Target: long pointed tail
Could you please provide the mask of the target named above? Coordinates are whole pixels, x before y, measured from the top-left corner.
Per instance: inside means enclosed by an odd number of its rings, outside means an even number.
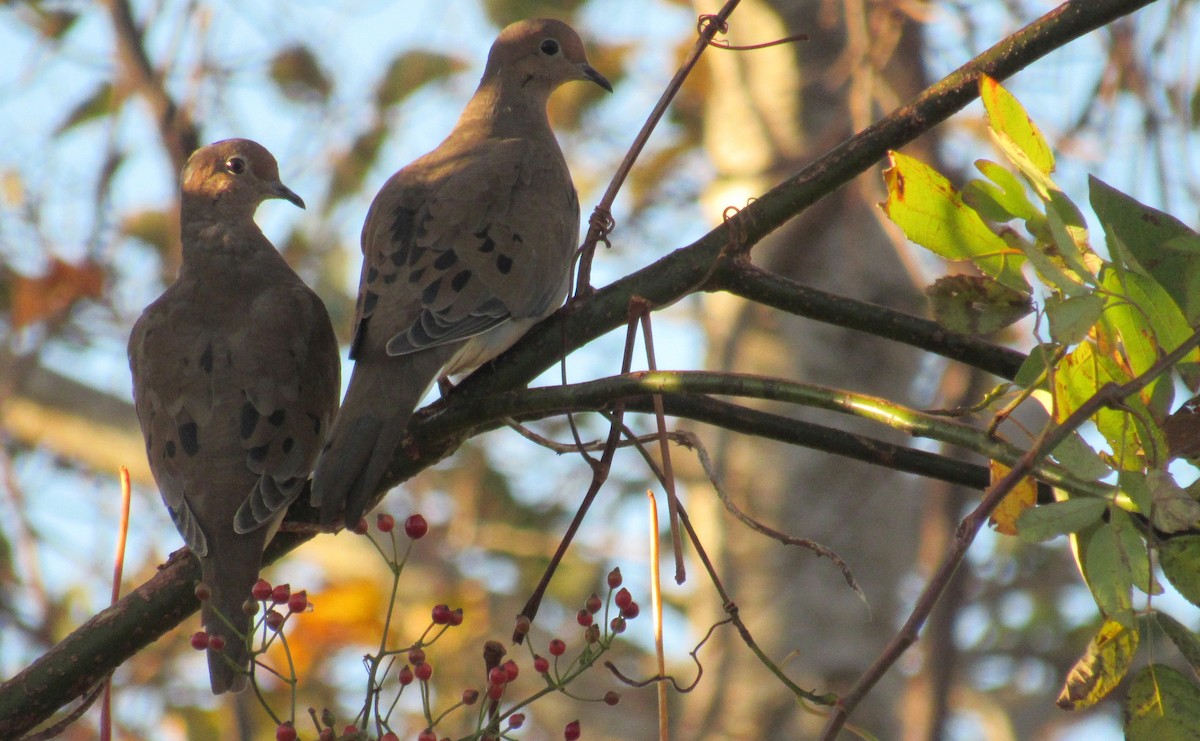
[[[244,612],[243,605],[250,597],[251,588],[257,579],[261,562],[262,538],[261,534],[242,538],[252,541],[249,548],[238,548],[233,543],[228,546],[244,552],[209,555],[201,560],[202,580],[211,592],[210,598],[202,602],[201,617],[206,631],[212,636],[221,636],[225,647],[219,651],[208,649],[208,660],[211,689],[214,694],[243,691],[248,685],[249,654],[245,637],[251,628],[251,618]],[[224,620],[218,615],[218,611],[224,615]]]
[[[351,376],[349,386],[327,443],[318,459],[313,476],[312,504],[320,509],[322,526],[329,530],[340,517],[345,526],[351,526],[359,520],[379,488],[416,406],[442,366],[456,348],[452,346],[435,348],[399,357],[358,361]]]

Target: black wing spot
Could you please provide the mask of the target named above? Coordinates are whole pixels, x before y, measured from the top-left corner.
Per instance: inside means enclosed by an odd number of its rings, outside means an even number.
[[[378,277],[379,273],[376,268],[373,267],[368,269],[367,276],[367,280],[369,283],[375,281]]]
[[[482,240],[483,240],[479,246],[478,251],[485,254],[489,253],[495,250],[497,244],[489,237],[486,226],[484,229],[478,232],[474,233],[474,236]]]
[[[453,250],[447,250],[438,256],[432,265],[436,270],[445,271],[454,265],[457,261],[457,256]]]
[[[307,415],[311,421],[313,426],[313,430],[315,434],[319,435],[322,427],[322,421],[320,417],[311,413],[307,413]]]
[[[421,268],[411,272],[409,275],[409,283],[418,283],[422,277],[425,269]]]
[[[365,292],[363,300],[363,315],[370,315],[374,310],[379,298],[377,294],[369,290]]]
[[[470,281],[472,274],[470,270],[462,270],[453,277],[451,281],[451,287],[456,293],[461,291]]]
[[[286,413],[284,409],[276,409],[268,418],[269,423],[277,428],[282,425],[286,417]]]
[[[523,245],[523,239],[520,234],[514,233],[512,236],[513,242],[518,245]]]
[[[167,458],[173,458],[176,453],[176,447],[174,441],[168,441],[164,448],[164,456]]]
[[[177,428],[181,445],[185,453],[190,456],[194,456],[199,451],[198,438],[198,429],[195,422],[190,422],[179,425]]]
[[[422,292],[422,304],[429,305],[433,303],[439,293],[442,280],[440,277],[427,286]]]
[[[211,342],[206,345],[206,346],[200,357],[199,362],[199,367],[207,373],[211,373],[213,369],[213,350]]]
[[[251,402],[245,402],[242,407],[241,411],[240,428],[240,437],[244,440],[252,436],[258,424],[259,415]]]
[[[291,437],[287,437],[282,441],[281,445],[281,449],[284,454],[289,453],[294,446],[294,439]]]
[[[390,230],[394,241],[401,242],[406,242],[410,240],[416,224],[415,218],[416,214],[414,210],[403,207],[398,207],[394,212],[395,218]]]
[[[250,460],[257,463],[261,463],[266,457],[269,449],[269,445],[264,445],[256,447],[248,449],[248,456]]]
[[[507,275],[511,270],[513,266],[513,259],[507,255],[501,254],[497,258],[496,263],[497,269],[503,274]]]
[[[410,250],[407,245],[403,245],[390,255],[390,259],[394,266],[401,267],[405,265],[409,258]]]
[[[389,285],[393,284],[396,280],[399,275],[395,273],[391,273],[383,277],[383,281],[384,285]]]

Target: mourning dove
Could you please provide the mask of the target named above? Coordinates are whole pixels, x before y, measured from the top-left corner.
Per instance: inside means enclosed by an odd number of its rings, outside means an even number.
[[[224,638],[225,649],[207,653],[212,693],[245,689],[248,654],[244,637],[252,623],[242,608],[259,574],[262,552],[289,506],[301,492],[331,426],[340,392],[338,346],[322,300],[302,282],[255,224],[252,216],[263,199],[282,198],[304,208],[303,200],[279,181],[277,162],[265,148],[252,141],[231,138],[200,149],[191,156],[182,175],[182,264],[176,281],[146,309],[133,328],[128,348],[136,409],[146,443],[150,467],[174,523],[201,567],[202,579],[212,596],[202,603],[202,622],[210,635]]]
[[[395,173],[383,186],[369,209],[360,239],[364,257],[350,357],[356,361],[342,409],[313,477],[313,504],[320,507],[322,524],[330,528],[340,516],[344,524],[356,523],[379,486],[418,402],[437,377],[464,374],[497,356],[564,301],[579,230],[579,204],[568,168],[549,124],[546,108],[550,95],[566,81],[589,80],[611,92],[611,84],[588,64],[580,37],[567,25],[555,19],[522,20],[504,29],[491,48],[481,82],[449,136],[437,148]]]

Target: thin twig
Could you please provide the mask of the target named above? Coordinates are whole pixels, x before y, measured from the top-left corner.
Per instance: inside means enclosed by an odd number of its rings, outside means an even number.
[[[617,194],[660,120],[704,51],[724,25],[741,0],[728,0],[719,12],[711,16],[714,21],[700,27],[697,40],[646,120],[612,179],[589,221],[589,230],[580,248],[574,296],[584,296],[591,292],[590,278],[591,266],[595,249],[599,241],[607,239],[607,235],[613,228],[611,209]]]

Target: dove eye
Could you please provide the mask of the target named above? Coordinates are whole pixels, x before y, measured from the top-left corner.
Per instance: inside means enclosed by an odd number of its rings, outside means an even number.
[[[235,156],[228,159],[225,163],[225,169],[232,174],[239,175],[245,171],[246,167],[245,161],[240,157]]]
[[[560,47],[559,43],[555,39],[549,38],[540,43],[540,49],[542,53],[548,56],[553,56],[559,53]]]

